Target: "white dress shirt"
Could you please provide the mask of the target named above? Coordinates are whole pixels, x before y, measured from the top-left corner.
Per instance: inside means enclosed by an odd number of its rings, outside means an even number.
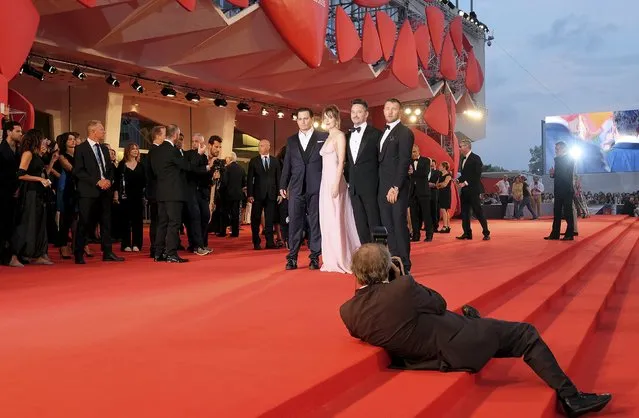
[[[468,160],[469,156],[471,155],[472,151],[469,151],[468,154],[466,154],[460,170],[464,168],[465,165]],[[467,180],[463,182],[467,186],[469,185]]]
[[[389,135],[392,130],[400,123],[399,119],[391,123],[387,123],[386,128],[381,139],[380,144],[380,151],[381,153],[382,149],[384,143],[386,139]]]
[[[367,126],[367,121],[362,124],[353,128],[360,128],[359,132],[355,131],[351,132],[349,143],[349,146],[353,157],[353,161],[357,161],[357,156],[360,148],[364,132]]]
[[[102,151],[101,146],[97,146],[99,151],[96,152],[95,144],[100,145],[100,144],[96,142],[89,138],[87,138],[87,142],[88,142],[96,158],[96,162],[98,162],[98,166],[100,173],[101,179],[105,179],[105,174],[102,169],[102,167],[106,167],[106,163],[105,158]],[[102,164],[99,163],[98,159],[102,160]]]
[[[301,131],[298,132],[298,137],[303,150],[306,151],[307,147],[309,143],[310,139],[314,132],[313,128],[310,129],[310,130],[305,133]]]

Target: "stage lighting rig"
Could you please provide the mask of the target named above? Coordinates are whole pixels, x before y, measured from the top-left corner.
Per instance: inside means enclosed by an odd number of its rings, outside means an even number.
[[[218,107],[223,108],[221,107],[226,107],[228,104],[226,100],[222,98],[218,98],[214,100],[214,103],[217,108]]]
[[[41,81],[45,80],[44,79],[44,74],[40,71],[39,71],[32,67],[29,63],[24,63],[20,69],[19,74],[25,74],[35,78]]]
[[[166,97],[172,97],[170,98],[176,97],[177,93],[176,90],[168,86],[166,86],[161,90],[161,94]]]
[[[133,81],[131,85],[132,88],[139,93],[144,93],[145,89],[144,88],[139,82],[137,79]]]
[[[48,60],[45,60],[44,64],[43,65],[43,71],[50,74],[54,74],[57,72],[57,68],[54,66],[50,64]]]
[[[200,101],[200,95],[194,92],[190,92],[186,94],[185,97],[187,101],[196,102],[196,103]]]
[[[120,87],[120,83],[111,73],[105,80],[106,83],[114,87]]]

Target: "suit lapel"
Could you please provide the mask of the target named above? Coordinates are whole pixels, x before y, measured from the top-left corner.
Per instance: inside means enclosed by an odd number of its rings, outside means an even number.
[[[380,153],[380,162],[384,159],[386,151],[389,145],[389,144],[393,138],[393,136],[396,132],[398,128],[401,124],[401,122],[400,122],[392,129],[385,140]]]
[[[317,144],[317,135],[316,131],[314,131],[309,140],[306,150],[303,154],[304,160],[307,164]]]
[[[351,145],[350,143],[352,135],[352,132],[349,132],[347,139],[347,145],[346,150],[349,161],[349,165],[355,165],[355,160],[353,157],[351,150]],[[364,144],[360,144],[360,152],[363,145]]]

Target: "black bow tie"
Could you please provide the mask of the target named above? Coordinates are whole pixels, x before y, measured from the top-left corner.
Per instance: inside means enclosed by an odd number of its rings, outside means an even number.
[[[388,130],[392,129],[391,128],[391,126],[387,124],[385,129]]]
[[[355,132],[359,133],[361,130],[361,125],[360,127],[356,127],[355,129],[355,127],[351,129],[351,132]]]

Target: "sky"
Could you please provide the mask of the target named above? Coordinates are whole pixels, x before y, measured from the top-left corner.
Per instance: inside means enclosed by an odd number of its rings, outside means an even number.
[[[474,8],[480,21],[485,22],[495,33],[492,47],[486,47],[485,81],[486,85],[486,138],[476,142],[473,148],[486,164],[492,164],[515,170],[528,169],[529,148],[541,144],[541,120],[546,116],[599,111],[639,109],[639,52],[636,17],[639,13],[639,2],[628,0],[613,2],[589,0],[538,0],[532,1],[474,0]],[[469,11],[470,0],[459,0],[459,8]],[[519,66],[517,62],[529,72],[532,76]]]

